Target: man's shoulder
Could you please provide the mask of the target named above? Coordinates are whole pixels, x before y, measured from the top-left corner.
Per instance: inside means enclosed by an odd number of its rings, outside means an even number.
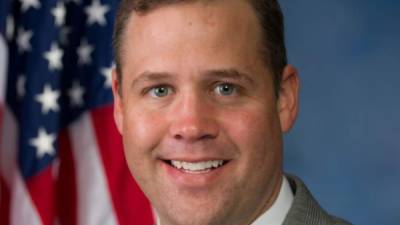
[[[288,180],[294,194],[294,200],[292,205],[287,215],[283,225],[301,225],[305,224],[310,225],[351,225],[350,223],[344,220],[334,216],[330,215],[319,205],[303,182],[297,177],[291,175],[287,175]]]

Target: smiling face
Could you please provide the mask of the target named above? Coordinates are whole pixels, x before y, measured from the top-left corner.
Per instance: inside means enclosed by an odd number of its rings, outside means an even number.
[[[133,14],[127,25],[123,40],[122,67],[122,83],[118,82],[114,70],[113,79],[113,88],[115,99],[115,115],[117,126],[123,137],[126,158],[131,172],[159,214],[162,225],[249,224],[272,204],[279,191],[282,174],[282,131],[288,130],[293,123],[297,110],[297,76],[291,66],[285,69],[279,102],[275,97],[272,76],[262,60],[259,51],[261,44],[261,32],[254,11],[246,1],[236,0],[225,0],[206,3],[196,2],[163,6],[142,15]]]

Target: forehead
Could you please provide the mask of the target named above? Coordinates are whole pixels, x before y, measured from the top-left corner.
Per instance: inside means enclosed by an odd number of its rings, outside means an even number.
[[[132,62],[137,58],[143,59],[148,58],[155,61],[155,56],[160,58],[164,55],[175,56],[182,54],[186,56],[193,55],[194,52],[203,53],[208,50],[207,54],[216,56],[225,53],[229,50],[229,57],[234,57],[240,55],[253,54],[259,51],[259,47],[261,43],[261,29],[253,7],[246,0],[220,0],[218,1],[191,1],[182,3],[170,4],[161,6],[144,13],[133,13],[129,19],[126,27],[124,37],[122,41],[122,61],[128,60]]]
[[[203,0],[187,1],[182,0],[175,3],[161,3],[157,5],[149,10],[141,12],[134,11],[131,16],[135,22],[139,27],[142,23],[147,24],[156,17],[168,14],[170,17],[173,13],[175,16],[167,18],[164,18],[166,22],[171,19],[189,20],[192,19],[201,19],[212,24],[218,22],[218,20],[222,22],[227,21],[235,23],[235,25],[246,24],[246,22],[252,23],[256,22],[255,11],[249,1],[245,0],[211,0],[205,1]],[[233,24],[224,24],[228,26]]]

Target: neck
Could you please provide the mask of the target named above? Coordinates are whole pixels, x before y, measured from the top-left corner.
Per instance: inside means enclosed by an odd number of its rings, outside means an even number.
[[[283,174],[281,171],[277,177],[274,187],[272,190],[272,193],[267,193],[267,196],[265,201],[258,210],[255,211],[255,212],[249,221],[249,222],[246,223],[246,225],[251,225],[257,218],[263,214],[269,209],[270,209],[276,200],[280,192],[281,186],[282,184]]]

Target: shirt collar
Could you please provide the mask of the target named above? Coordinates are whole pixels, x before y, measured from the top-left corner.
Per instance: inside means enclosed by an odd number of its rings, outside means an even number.
[[[279,195],[271,207],[254,222],[250,225],[282,225],[283,222],[293,202],[294,197],[293,192],[290,187],[289,183],[286,177],[284,176],[282,180],[282,183]]]

